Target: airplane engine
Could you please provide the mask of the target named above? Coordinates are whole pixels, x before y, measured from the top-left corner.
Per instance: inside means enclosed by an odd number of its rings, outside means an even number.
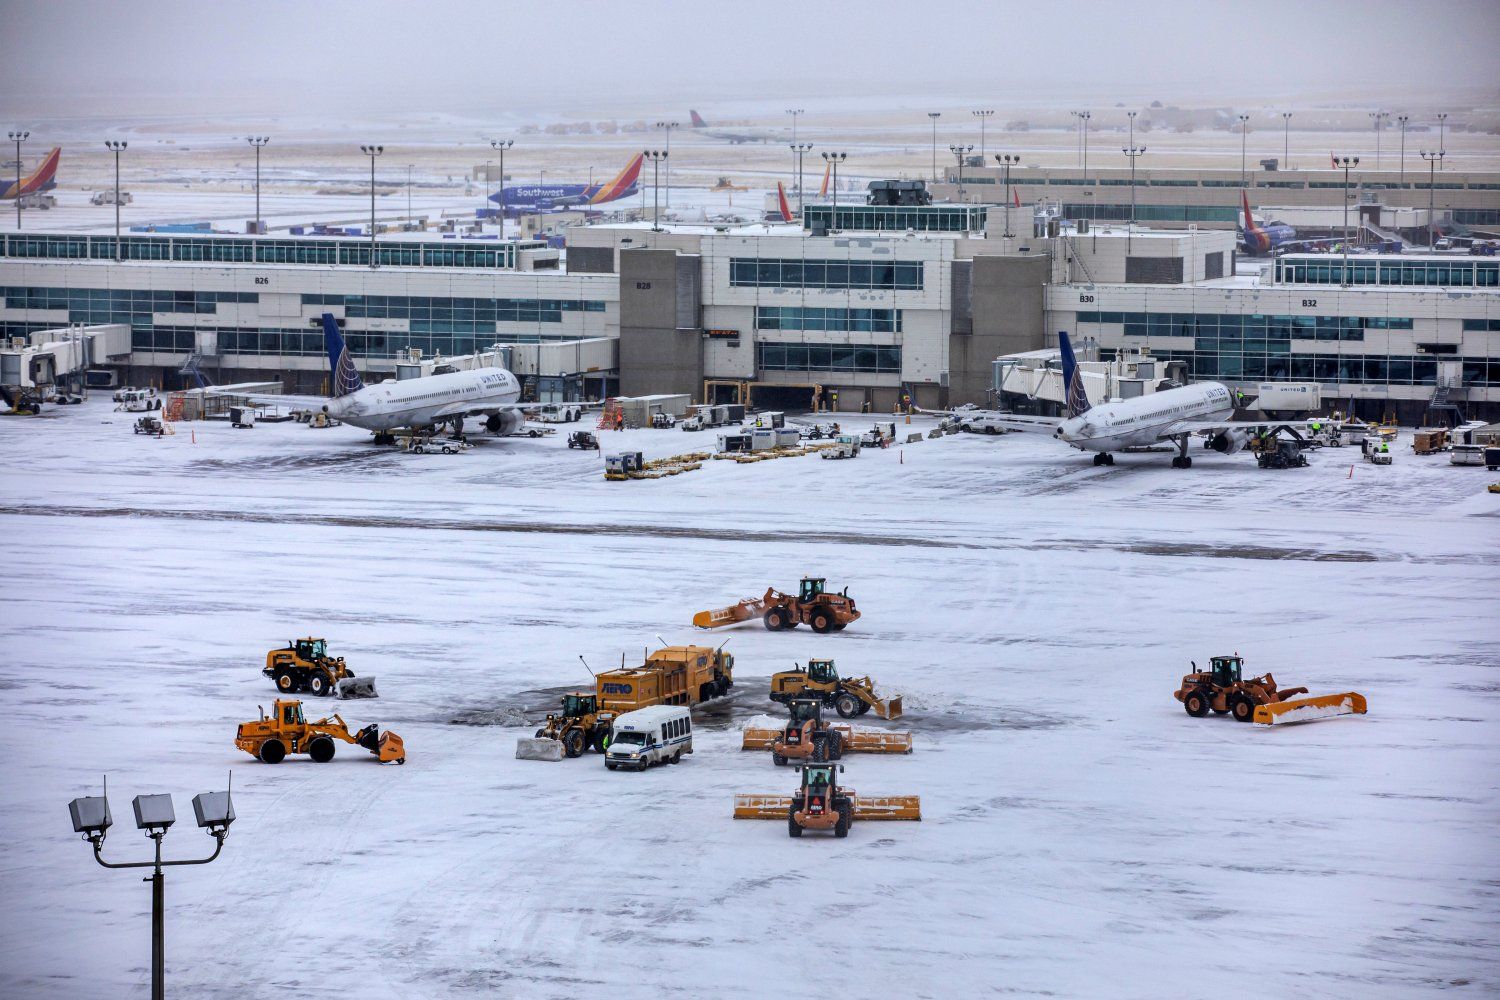
[[[1235,430],[1217,432],[1207,443],[1207,449],[1223,454],[1234,454],[1243,448],[1249,437],[1248,432]]]
[[[513,410],[507,410],[487,417],[485,424],[486,430],[493,434],[506,435],[518,432],[524,424],[524,416],[521,412]]]

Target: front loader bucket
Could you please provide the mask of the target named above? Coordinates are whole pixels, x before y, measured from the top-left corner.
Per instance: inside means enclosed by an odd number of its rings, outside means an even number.
[[[375,755],[381,763],[394,762],[400,764],[405,764],[404,741],[396,733],[390,732],[381,733],[376,723],[363,728],[355,737],[355,742]]]
[[[694,615],[693,624],[697,628],[710,629],[736,624],[760,617],[765,612],[765,602],[760,599],[746,599],[726,608],[702,611]]]
[[[740,819],[774,820],[785,819],[792,804],[792,798],[788,796],[736,793],[735,798],[733,818]]]
[[[375,687],[375,677],[346,677],[339,680],[335,686],[335,697],[341,700],[354,699],[375,698],[379,697]]]
[[[758,751],[771,749],[776,741],[782,734],[782,730],[772,729],[764,729],[748,728],[743,730],[742,745],[741,749],[748,751],[753,750]]]
[[[874,711],[881,718],[891,720],[901,717],[903,713],[903,705],[902,696],[898,695],[886,701],[877,700],[873,702]]]
[[[564,754],[563,746],[560,740],[546,738],[534,738],[524,737],[517,740],[515,759],[555,762],[562,761]]]
[[[855,795],[854,800],[854,819],[859,820],[905,820],[918,821],[922,820],[919,795],[878,796],[863,796]]]
[[[1366,714],[1367,702],[1363,695],[1353,692],[1294,699],[1282,702],[1257,706],[1252,720],[1257,724],[1272,725],[1306,722],[1353,714]]]

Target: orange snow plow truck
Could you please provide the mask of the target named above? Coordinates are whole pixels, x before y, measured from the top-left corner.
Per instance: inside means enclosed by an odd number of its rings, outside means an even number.
[[[1242,678],[1243,659],[1236,655],[1211,657],[1209,671],[1199,671],[1194,663],[1192,672],[1185,676],[1174,695],[1191,717],[1200,718],[1212,711],[1216,714],[1229,714],[1237,721],[1269,725],[1313,721],[1345,715],[1367,713],[1367,700],[1362,694],[1352,692],[1297,698],[1308,693],[1307,687],[1279,688],[1271,674],[1249,679]]]

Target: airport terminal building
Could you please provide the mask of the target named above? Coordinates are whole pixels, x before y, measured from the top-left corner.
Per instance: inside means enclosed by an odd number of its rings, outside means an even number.
[[[133,236],[133,259],[114,263],[112,237],[47,234],[5,235],[0,263],[0,329],[10,337],[77,323],[129,323],[133,350],[124,380],[176,387],[190,357],[218,382],[285,378],[289,388],[318,391],[327,370],[316,319],[325,310],[343,319],[351,349],[367,372],[391,371],[398,353],[466,354],[495,344],[576,343],[606,339],[618,352],[589,372],[555,372],[571,398],[670,392],[763,406],[889,412],[906,399],[922,407],[995,403],[994,359],[1055,346],[1059,329],[1094,343],[1104,354],[1140,350],[1185,364],[1191,376],[1248,388],[1263,381],[1318,381],[1326,397],[1362,415],[1421,422],[1439,391],[1475,418],[1500,418],[1500,265],[1495,258],[1428,252],[1350,256],[1299,253],[1262,261],[1238,258],[1231,229],[1134,230],[1108,226],[1033,232],[1031,214],[981,206],[808,206],[811,231],[794,225],[601,225],[569,229],[566,268],[527,269],[525,247],[512,254],[493,241],[416,240],[377,245],[377,265],[351,255],[316,238]]]

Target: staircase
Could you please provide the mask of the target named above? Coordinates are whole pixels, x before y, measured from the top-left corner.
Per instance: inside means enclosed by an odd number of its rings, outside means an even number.
[[[202,365],[208,357],[200,352],[194,352],[189,354],[183,365],[179,370],[179,374],[192,379],[198,388],[203,389],[211,385],[202,372]]]
[[[1437,426],[1438,420],[1434,418],[1439,414],[1451,414],[1451,418],[1445,422],[1449,426],[1456,426],[1465,420],[1462,408],[1451,399],[1456,387],[1451,379],[1439,378],[1428,406],[1425,421],[1429,426]]]
[[[612,430],[619,426],[619,420],[622,413],[617,399],[612,397],[607,399],[601,413],[597,428],[603,430]]]
[[[1089,270],[1085,261],[1078,251],[1075,238],[1068,234],[1064,239],[1068,248],[1071,260],[1077,263],[1082,271],[1089,285],[1094,285],[1096,283]]]

